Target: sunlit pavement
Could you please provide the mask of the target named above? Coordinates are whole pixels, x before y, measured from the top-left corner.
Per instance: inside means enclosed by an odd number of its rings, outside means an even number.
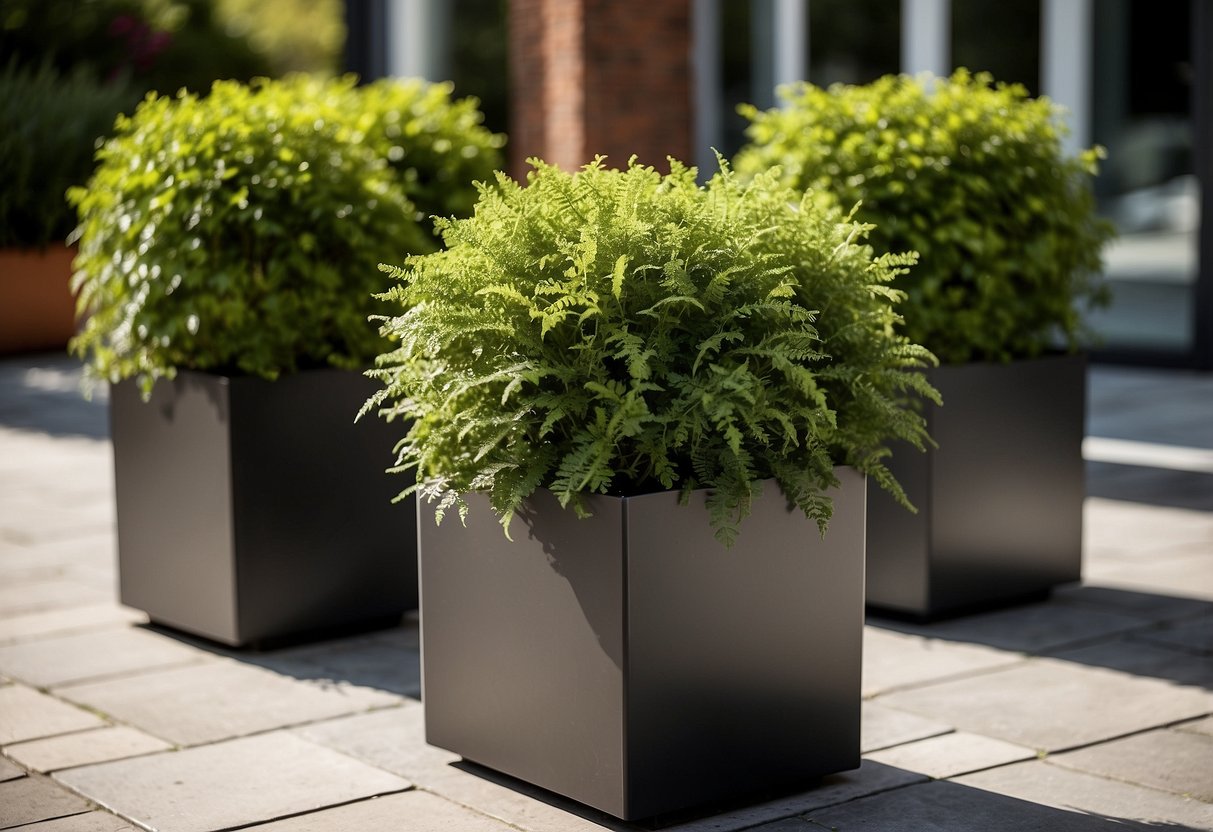
[[[651,828],[628,826],[425,745],[422,734],[417,621],[411,617],[395,629],[267,653],[237,653],[147,626],[145,615],[116,604],[113,486],[104,389],[87,402],[78,394],[78,365],[56,355],[0,360],[0,827],[43,832],[254,829],[275,832],[347,830],[558,830]],[[1213,375],[1095,366],[1090,374],[1084,583],[1057,591],[1049,601],[928,626],[870,618],[866,629],[862,768],[746,805],[721,806],[662,822],[681,830],[1054,830],[1213,829]]]

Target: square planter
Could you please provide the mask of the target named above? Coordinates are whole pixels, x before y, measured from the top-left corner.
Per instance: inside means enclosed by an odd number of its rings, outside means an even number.
[[[939,447],[922,454],[911,448],[899,449],[889,465],[919,512],[912,515],[876,487],[869,494],[867,600],[872,607],[897,614],[927,619],[1045,596],[1054,586],[1080,580],[1084,470],[1081,448],[1084,433],[1086,364],[1084,356],[1052,356],[1007,364],[975,364],[944,366],[927,370],[928,379],[941,391],[944,406],[926,405],[929,430]]]
[[[318,369],[282,377],[276,381],[183,371],[173,380],[159,380],[146,404],[133,380],[111,386],[111,430],[114,448],[121,602],[146,612],[153,621],[234,646],[259,645],[398,621],[403,612],[416,607],[415,510],[389,502],[407,484],[402,477],[385,475],[400,428],[372,418],[353,419],[376,385],[355,372]]]
[[[32,249],[0,249],[0,355],[41,350],[62,350],[75,332],[75,303],[70,287],[74,250],[62,245],[50,247],[43,251]]]
[[[484,765],[627,820],[751,797],[858,766],[863,602],[864,477],[841,467],[833,517],[826,538],[798,511],[790,509],[774,481],[767,482],[732,549],[713,540],[702,491],[681,507],[676,493],[590,499],[591,518],[579,520],[547,491],[538,492],[512,527],[513,542],[506,540],[483,495],[472,496],[466,528],[453,515],[437,527],[424,503],[419,505],[423,692],[427,741]]]

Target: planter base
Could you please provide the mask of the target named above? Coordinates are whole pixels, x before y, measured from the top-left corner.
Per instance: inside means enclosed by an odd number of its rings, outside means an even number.
[[[1012,363],[945,366],[926,371],[929,379],[942,393],[944,406],[927,405],[928,429],[939,446],[922,454],[909,447],[898,449],[889,466],[919,511],[913,515],[876,487],[869,494],[867,601],[873,612],[929,620],[1045,597],[1056,586],[1080,580],[1084,467],[1081,452],[1085,413],[1085,359],[1081,356],[1059,356]]]
[[[851,469],[840,469],[834,517],[824,541],[813,523],[789,508],[774,482],[767,483],[732,550],[713,540],[701,491],[684,508],[672,492],[624,498],[596,496],[589,501],[593,517],[580,521],[548,492],[538,492],[512,528],[513,543],[505,539],[483,496],[473,495],[466,527],[450,517],[438,528],[424,505],[420,506],[423,694],[427,740],[472,761],[628,820],[741,799],[858,766],[863,600],[864,479]]]
[[[233,646],[266,646],[398,621],[403,612],[416,607],[415,511],[389,501],[408,483],[385,473],[398,428],[375,419],[352,422],[359,407],[374,389],[374,383],[353,372],[318,370],[283,377],[277,381],[182,372],[173,381],[159,381],[145,404],[132,380],[113,385],[110,398],[117,504],[120,597],[123,603],[145,611],[154,622]]]

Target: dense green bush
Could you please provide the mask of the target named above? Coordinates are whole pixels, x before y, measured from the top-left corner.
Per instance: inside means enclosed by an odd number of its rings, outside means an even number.
[[[398,185],[398,175],[352,127],[353,79],[326,83],[298,76],[281,82],[216,82],[208,96],[147,97],[132,116],[119,118],[115,135],[98,153],[99,166],[86,187],[71,190],[70,197],[79,210],[79,253],[74,281],[86,319],[72,349],[89,360],[94,375],[112,380],[138,375],[147,390],[155,378],[184,368],[239,372],[267,376],[315,365],[364,366],[385,347],[367,318],[374,310],[372,295],[390,284],[376,265],[436,247]]]
[[[693,172],[675,163],[668,177],[633,163],[625,173],[594,163],[574,175],[537,162],[525,188],[499,174],[497,187],[484,187],[473,218],[440,223],[448,250],[413,258],[394,274],[402,281],[384,296],[397,312],[382,329],[399,343],[371,373],[386,384],[366,408],[413,422],[399,448],[399,469],[416,468],[418,493],[438,502],[438,518],[467,491],[486,490],[505,527],[526,496],[542,486],[582,513],[582,494],[712,488],[709,506],[718,537],[730,541],[762,478],[775,477],[787,496],[825,528],[834,464],[852,464],[900,494],[882,461],[889,439],[924,440],[923,419],[900,405],[906,387],[932,395],[921,374],[901,371],[928,363],[930,354],[894,333],[896,292],[886,284],[913,260],[912,255],[874,255],[861,241],[867,228],[816,207],[766,175],[743,188],[727,170],[700,188]]]
[[[870,238],[877,250],[919,251],[921,263],[898,285],[910,295],[902,311],[910,340],[927,345],[942,361],[1007,360],[1037,355],[1060,343],[1076,346],[1082,334],[1081,304],[1102,299],[1097,282],[1102,244],[1110,237],[1110,227],[1096,218],[1089,180],[1096,170],[1097,150],[1068,158],[1061,145],[1064,128],[1057,108],[1046,99],[1030,99],[1021,85],[993,85],[990,76],[959,71],[948,79],[929,81],[892,75],[865,86],[836,85],[824,90],[805,83],[782,90],[785,107],[764,112],[742,108],[751,121],[748,144],[736,158],[737,171],[750,176],[778,164],[787,183],[816,192],[824,201],[848,208],[860,202],[857,218],[875,225]]]
[[[358,126],[375,152],[385,157],[398,172],[406,195],[427,219],[432,216],[468,216],[478,198],[473,182],[490,180],[502,163],[500,148],[505,144],[505,136],[487,131],[481,124],[483,118],[475,98],[451,99],[452,86],[448,83],[432,84],[416,79],[383,79],[358,89],[359,99],[353,106],[359,117]]]
[[[0,247],[44,247],[52,243],[62,244],[75,224],[75,216],[64,195],[69,188],[86,182],[93,168],[94,144],[110,131],[117,113],[135,104],[136,98],[123,84],[100,84],[81,72],[63,78],[49,66],[34,69],[20,68],[11,60],[0,72],[0,188]]]

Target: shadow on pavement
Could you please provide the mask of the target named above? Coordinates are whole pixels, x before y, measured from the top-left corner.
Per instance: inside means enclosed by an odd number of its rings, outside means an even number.
[[[80,386],[80,363],[60,352],[19,356],[0,360],[0,426],[62,437],[76,436],[101,440],[109,439],[107,391],[104,385],[98,386],[91,400],[85,399]]]

